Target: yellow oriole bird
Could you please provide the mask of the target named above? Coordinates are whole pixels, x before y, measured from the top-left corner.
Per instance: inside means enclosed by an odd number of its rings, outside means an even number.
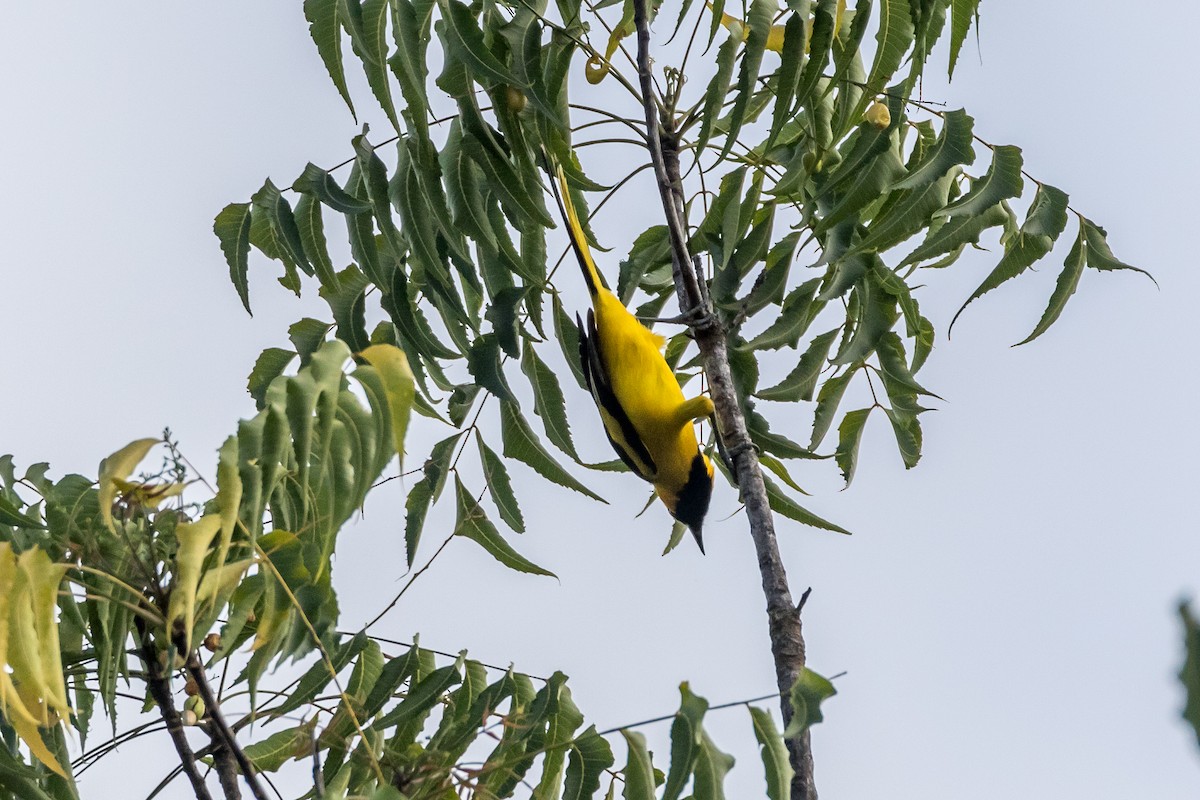
[[[714,407],[707,395],[686,399],[662,352],[666,339],[645,327],[606,286],[595,265],[561,167],[555,164],[559,200],[569,235],[589,292],[592,307],[587,313],[587,326],[576,316],[580,332],[580,355],[587,384],[597,406],[609,441],[620,458],[634,473],[650,483],[673,517],[689,527],[703,554],[702,523],[710,503],[714,472],[712,462],[699,449],[692,421],[712,415]]]

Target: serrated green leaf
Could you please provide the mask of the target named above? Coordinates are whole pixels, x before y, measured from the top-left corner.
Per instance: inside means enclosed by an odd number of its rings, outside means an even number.
[[[249,744],[244,747],[244,754],[254,765],[258,771],[269,773],[278,771],[287,760],[302,758],[311,752],[313,745],[313,734],[318,718],[314,716],[310,720],[297,726],[276,733],[263,740]]]
[[[1150,273],[1143,269],[1128,264],[1117,259],[1111,250],[1107,242],[1107,231],[1084,217],[1082,223],[1087,250],[1087,267],[1102,271],[1131,270],[1147,276],[1157,287],[1157,282]]]
[[[447,45],[455,50],[455,56],[464,63],[480,83],[494,83],[522,88],[524,83],[517,79],[493,53],[487,45],[484,35],[469,8],[456,0],[439,0],[445,22],[448,39]]]
[[[507,383],[503,373],[500,349],[496,335],[490,333],[478,337],[473,343],[467,355],[468,370],[477,383],[493,395],[502,400],[515,403],[516,399]]]
[[[338,185],[329,172],[309,163],[300,177],[296,179],[291,188],[300,193],[313,195],[325,205],[338,212],[345,214],[356,214],[370,211],[372,207],[369,203],[354,196]]]
[[[827,364],[829,351],[841,329],[840,327],[814,337],[794,368],[781,382],[772,387],[758,391],[755,395],[761,399],[787,402],[796,402],[802,400],[811,400],[820,374]]]
[[[834,377],[827,379],[818,393],[810,449],[814,450],[820,445],[833,421],[836,415],[837,408],[852,378],[857,372],[857,365]]]
[[[780,53],[780,65],[771,125],[767,140],[767,149],[774,143],[785,123],[794,116],[793,103],[796,91],[805,62],[808,45],[806,28],[807,14],[791,13],[784,24],[782,49]]]
[[[702,731],[699,750],[694,767],[694,800],[725,800],[724,785],[725,776],[734,765],[735,761],[733,756],[720,750],[706,731]]]
[[[934,145],[922,157],[906,176],[895,184],[892,189],[905,189],[914,190],[931,184],[948,173],[956,165],[971,165],[975,159],[973,144],[973,131],[974,119],[967,114],[963,108],[946,112],[942,116],[943,126]]]
[[[994,147],[992,162],[987,172],[983,177],[972,182],[970,191],[961,198],[944,207],[942,213],[950,217],[973,216],[980,214],[1000,202],[1020,195],[1024,184],[1022,175],[1023,159],[1020,148],[1010,145],[1002,145]]]
[[[337,289],[337,280],[334,266],[329,256],[320,205],[314,195],[302,194],[295,207],[295,218],[305,255],[311,263],[322,286]]]
[[[409,569],[413,566],[420,537],[429,508],[439,497],[450,470],[451,457],[462,434],[456,434],[435,444],[423,467],[423,477],[410,490],[406,502],[405,538],[407,562]]]
[[[951,33],[948,78],[952,79],[959,55],[973,19],[978,23],[978,8],[980,0],[951,0]]]
[[[839,427],[839,439],[835,455],[835,459],[842,474],[846,486],[850,485],[856,469],[858,453],[865,424],[873,408],[865,408],[849,412],[848,411]]]
[[[579,388],[587,392],[587,384],[580,365],[579,336],[579,330],[564,310],[559,294],[554,294],[552,303],[552,307],[555,337],[563,353],[564,357]]]
[[[508,526],[519,533],[525,532],[525,523],[510,482],[507,467],[497,454],[488,447],[477,430],[477,438],[484,478],[490,495],[502,518]]]
[[[783,733],[785,739],[797,737],[813,725],[823,720],[820,704],[837,693],[835,688],[829,680],[805,667],[797,678],[789,693],[789,699],[792,710],[791,719]]]
[[[748,31],[742,56],[733,107],[729,115],[728,129],[725,133],[725,143],[717,160],[723,161],[731,151],[746,118],[748,107],[754,91],[774,16],[778,10],[777,0],[752,0],[746,23]]]
[[[371,727],[380,730],[405,725],[415,720],[419,720],[433,708],[450,688],[462,682],[461,667],[459,663],[439,668],[425,675],[415,682],[401,702]]]
[[[718,48],[716,59],[717,71],[709,83],[705,94],[704,107],[700,117],[701,125],[697,140],[696,154],[702,153],[710,139],[715,125],[719,118],[722,105],[729,91],[735,59],[740,42],[731,35]],[[719,23],[720,13],[714,9],[714,30]]]
[[[766,779],[768,800],[789,800],[790,785],[794,772],[790,764],[788,752],[781,734],[774,722],[770,712],[753,706],[749,706],[755,737],[760,747]]]
[[[883,376],[910,391],[916,394],[920,394],[942,399],[926,389],[917,382],[908,365],[903,343],[900,337],[896,333],[889,331],[880,338],[876,350]]]
[[[248,259],[250,244],[251,209],[250,203],[234,203],[226,206],[215,218],[213,230],[218,239],[230,271],[230,278],[247,312],[251,313],[248,297]]]
[[[978,215],[958,216],[947,220],[935,228],[931,227],[924,241],[900,263],[900,267],[916,263],[961,250],[966,244],[977,245],[983,231],[989,228],[1003,225],[1007,219],[1007,213],[1002,204],[998,204]]]
[[[778,316],[768,328],[749,342],[746,346],[750,350],[777,349],[786,345],[794,348],[815,317],[825,307],[825,302],[816,299],[816,292],[821,282],[821,278],[814,278],[793,289],[784,300]]]
[[[504,539],[496,528],[487,518],[483,509],[469,493],[456,474],[455,478],[457,517],[454,535],[466,537],[479,544],[498,561],[513,570],[531,574],[558,577],[553,573],[540,567],[517,553]]]
[[[1075,292],[1086,263],[1085,229],[1081,223],[1076,241],[1065,259],[1064,268],[1059,276],[1047,306],[1038,324],[1026,338],[1017,344],[1022,345],[1032,341],[1041,335],[1057,320],[1070,297]]]
[[[282,704],[270,710],[271,718],[277,718],[290,713],[309,703],[328,686],[336,674],[340,673],[362,650],[370,639],[365,634],[361,633],[349,638],[336,647],[327,647],[329,662],[321,658],[308,669]]]
[[[916,414],[893,407],[884,410],[891,422],[901,456],[906,469],[911,469],[918,463],[921,454],[922,434],[919,420]]]
[[[692,692],[688,683],[684,682],[680,685],[681,703],[672,723],[670,733],[671,744],[670,763],[663,790],[662,800],[678,800],[691,775],[700,751],[703,731],[702,720],[708,709],[708,701]]]
[[[892,78],[899,67],[913,42],[915,32],[908,0],[881,0],[876,39],[877,43],[873,60],[862,95],[850,117],[856,118]]]
[[[811,38],[808,44],[808,60],[799,78],[796,90],[796,105],[812,110],[813,94],[828,63],[835,35],[835,20],[837,0],[819,0],[813,14],[813,24]]]
[[[0,525],[12,526],[30,529],[44,529],[46,526],[25,514],[12,502],[0,495]]]
[[[503,445],[503,454],[507,457],[514,458],[529,466],[548,480],[597,500],[607,503],[604,499],[590,490],[572,476],[550,455],[539,441],[515,403],[501,400],[501,426]]]
[[[773,511],[802,524],[832,532],[850,535],[849,531],[817,515],[801,506],[785,494],[781,488],[765,475],[762,475],[766,489],[770,506]]]
[[[369,346],[370,340],[366,329],[365,310],[365,293],[371,284],[368,278],[353,264],[338,273],[335,281],[321,287],[319,294],[328,304],[333,315],[336,327],[336,336],[347,344],[353,352],[358,352]]]
[[[321,58],[331,79],[353,116],[355,112],[348,90],[345,78],[341,45],[341,27],[338,17],[338,0],[304,0],[303,6],[305,18],[309,23],[309,31]]]
[[[622,796],[625,800],[654,800],[656,784],[650,754],[646,746],[645,737],[639,732],[622,729],[621,733],[626,742],[628,751],[627,763],[623,771],[624,781],[624,790]]]
[[[605,739],[597,733],[594,724],[570,743],[562,800],[590,800],[599,789],[602,775],[615,763],[611,747]]]
[[[1179,676],[1186,693],[1186,700],[1182,715],[1185,721],[1190,724],[1196,735],[1198,744],[1200,741],[1200,625],[1191,610],[1190,603],[1180,603],[1179,612],[1184,631],[1185,658]]]
[[[565,399],[555,373],[541,359],[530,341],[526,340],[524,344],[521,365],[522,371],[529,379],[534,395],[534,411],[542,420],[544,429],[551,442],[576,461],[580,461],[571,437],[565,406]]]
[[[1005,244],[1005,252],[999,263],[972,294],[953,317],[950,328],[970,303],[1007,281],[1023,273],[1037,261],[1049,253],[1067,225],[1068,195],[1047,183],[1039,187],[1025,219],[1018,233]],[[1090,264],[1091,248],[1088,252]]]
[[[295,351],[279,348],[268,348],[260,354],[248,378],[247,389],[254,399],[258,410],[264,409],[266,391],[271,381],[280,375],[297,355]]]

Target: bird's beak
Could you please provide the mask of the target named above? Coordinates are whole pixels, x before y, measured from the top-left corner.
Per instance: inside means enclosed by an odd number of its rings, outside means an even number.
[[[706,554],[702,537],[702,528],[698,525],[693,526],[688,526],[695,539],[702,554],[702,555]]]

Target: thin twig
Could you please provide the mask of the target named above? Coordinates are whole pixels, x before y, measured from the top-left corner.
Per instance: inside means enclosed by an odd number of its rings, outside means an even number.
[[[196,684],[199,695],[205,704],[205,716],[212,727],[212,735],[215,741],[218,736],[222,746],[229,757],[235,760],[242,773],[243,778],[256,800],[268,800],[266,793],[258,779],[258,775],[253,765],[238,743],[234,732],[224,717],[220,705],[220,701],[213,691],[197,652],[193,651],[188,654],[185,668],[188,674]],[[226,774],[218,767],[223,789],[226,785]],[[213,753],[215,763],[223,756],[218,750]]]
[[[781,696],[789,693],[805,664],[805,649],[800,620],[793,602],[775,535],[773,518],[757,455],[748,431],[730,372],[725,328],[713,318],[704,286],[699,280],[700,264],[689,254],[678,154],[678,138],[670,118],[660,121],[652,90],[648,0],[633,0],[637,33],[639,78],[641,82],[650,153],[658,181],[659,192],[670,235],[675,282],[681,311],[688,314],[700,306],[707,319],[692,330],[702,355],[714,405],[717,426],[733,461],[731,468],[745,506],[751,534],[756,549],[767,608],[769,633],[776,670],[777,685]],[[791,800],[816,800],[808,732],[787,741],[789,758],[795,774],[791,786]],[[791,702],[783,701],[782,710],[785,726],[792,716]]]
[[[186,737],[181,716],[175,707],[169,684],[169,677],[164,675],[158,660],[158,653],[148,633],[139,619],[138,625],[142,643],[140,654],[147,671],[147,686],[152,698],[155,700],[180,760],[180,769],[189,778],[196,800],[212,800],[212,797],[197,767],[195,755]]]

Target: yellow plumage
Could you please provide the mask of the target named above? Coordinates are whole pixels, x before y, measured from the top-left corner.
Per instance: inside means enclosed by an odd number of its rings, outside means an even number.
[[[674,517],[689,526],[703,552],[701,525],[709,504],[713,480],[713,465],[699,449],[692,421],[711,415],[714,406],[705,395],[687,401],[662,353],[665,340],[645,327],[604,284],[594,262],[560,167],[556,176],[569,235],[590,293],[592,307],[586,325],[580,319],[581,351],[584,372],[611,444],[631,470],[654,485],[657,494]]]

